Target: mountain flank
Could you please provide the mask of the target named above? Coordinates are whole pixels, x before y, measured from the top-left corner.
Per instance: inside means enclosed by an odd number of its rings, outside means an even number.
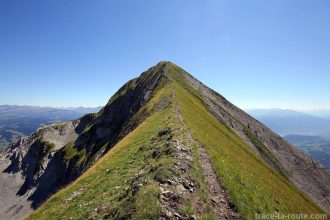
[[[319,162],[328,169],[330,169],[330,126],[329,128],[330,120],[326,116],[327,111],[316,111],[314,114],[320,113],[319,117],[291,110],[273,109],[255,109],[246,111],[275,132],[281,135],[284,139],[293,144],[298,148]]]
[[[304,213],[308,214],[330,212],[330,175],[328,171],[243,111],[233,105],[223,97],[205,86],[182,69],[171,62],[161,62],[127,83],[112,97],[104,108],[97,113],[84,116],[79,119],[43,128],[12,146],[2,157],[1,163],[7,165],[0,179],[3,190],[11,188],[1,179],[22,177],[22,185],[17,184],[17,192],[11,196],[10,202],[0,210],[0,216],[10,219],[21,218],[32,211],[26,209],[26,204],[30,202],[34,211],[25,218],[30,219],[217,219],[253,219],[256,213]],[[14,206],[15,203],[23,204],[21,208]],[[19,203],[21,199],[25,199],[26,203]],[[15,188],[7,191],[15,192]]]

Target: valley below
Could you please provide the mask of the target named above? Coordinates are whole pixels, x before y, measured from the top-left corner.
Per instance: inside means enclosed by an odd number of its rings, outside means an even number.
[[[19,219],[170,219],[192,220],[197,219],[254,219],[256,213],[287,213],[325,214],[330,212],[330,172],[317,161],[302,152],[257,120],[231,103],[227,99],[203,84],[184,70],[171,62],[163,61],[143,72],[140,76],[129,81],[120,88],[99,111],[41,127],[28,136],[21,138],[1,153],[0,162],[1,173],[0,178],[0,219]],[[308,146],[309,142],[298,137],[289,136],[288,139],[302,146]]]

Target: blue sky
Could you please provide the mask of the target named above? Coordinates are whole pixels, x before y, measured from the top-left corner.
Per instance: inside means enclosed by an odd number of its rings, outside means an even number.
[[[183,68],[242,108],[265,108],[274,107],[300,109],[323,108],[330,108],[330,1],[326,0],[244,0],[226,1],[216,0],[206,1],[177,0],[167,1],[144,0],[140,1],[110,0],[38,0],[0,0],[0,104],[11,104],[53,106],[93,106],[104,105],[117,89],[125,82],[162,60],[170,60]]]

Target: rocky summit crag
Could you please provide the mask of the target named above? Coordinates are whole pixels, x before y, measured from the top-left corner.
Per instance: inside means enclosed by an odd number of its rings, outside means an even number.
[[[0,167],[3,171],[0,175],[0,196],[6,196],[6,202],[0,200],[0,219],[19,219],[25,217],[29,219],[207,219],[253,219],[257,213],[304,213],[309,214],[330,212],[330,173],[319,164],[289,144],[262,124],[232,104],[219,94],[205,86],[182,69],[170,62],[161,62],[145,72],[139,77],[128,82],[114,95],[100,112],[86,115],[79,119],[42,128],[13,145],[1,156]]]

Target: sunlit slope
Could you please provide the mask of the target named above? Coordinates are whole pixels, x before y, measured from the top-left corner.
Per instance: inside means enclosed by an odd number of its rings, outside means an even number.
[[[177,159],[175,157],[176,152],[173,145],[182,134],[191,133],[196,142],[192,148],[192,165],[186,170],[195,186],[194,191],[184,194],[176,201],[178,205],[177,211],[180,216],[195,217],[202,219],[215,219],[207,193],[203,176],[200,170],[198,151],[198,145],[205,147],[221,183],[227,191],[234,206],[242,219],[253,219],[256,213],[323,213],[320,209],[303,195],[299,190],[257,156],[234,132],[214,118],[203,101],[203,97],[184,80],[180,76],[177,71],[184,71],[174,65],[170,64],[163,70],[166,74],[162,77],[148,102],[139,111],[134,117],[142,123],[126,136],[93,166],[73,183],[48,199],[42,206],[26,219],[154,219],[158,219],[165,212],[163,201],[162,188],[166,181],[174,176],[179,180],[182,176],[182,170],[176,170]],[[175,116],[178,107],[188,127],[184,129]],[[202,203],[204,207],[202,213],[199,211]],[[180,140],[184,145],[186,140]]]
[[[160,199],[160,189],[152,178],[146,177],[143,188],[135,192],[136,194],[132,195],[132,186],[137,188],[138,181],[134,184],[135,175],[146,166],[146,161],[150,155],[154,145],[154,139],[160,130],[165,127],[167,118],[170,113],[169,89],[165,89],[159,85],[162,89],[155,92],[154,96],[142,110],[137,115],[146,115],[145,112],[149,112],[150,116],[145,118],[143,123],[125,137],[92,167],[84,174],[68,187],[60,191],[43,204],[40,208],[26,219],[72,219],[101,218],[137,218],[159,216],[160,212],[159,197]],[[147,211],[144,202],[150,204]],[[161,103],[163,108],[158,108]],[[154,176],[154,173],[149,174]]]
[[[27,219],[70,219],[71,216],[75,219],[83,219],[94,216],[104,216],[111,213],[115,208],[120,207],[125,211],[125,207],[129,206],[128,201],[117,201],[124,189],[129,187],[129,181],[143,164],[145,157],[151,149],[150,137],[156,134],[164,120],[166,111],[162,111],[148,119],[119,143],[95,165],[76,181],[65,189],[56,194],[52,197],[42,206]],[[150,203],[155,205],[155,212],[158,212],[158,205],[159,189],[151,187]],[[146,147],[142,151],[138,148],[142,146]],[[104,209],[96,210],[96,209],[104,206]],[[123,215],[126,213],[120,213]]]
[[[308,199],[294,186],[271,168],[263,161],[232,131],[223,124],[218,122],[208,111],[206,107],[197,91],[180,78],[178,72],[183,70],[174,65],[167,71],[171,72],[171,79],[175,82],[176,102],[180,104],[181,111],[192,133],[193,137],[205,147],[212,161],[215,170],[219,178],[227,190],[242,217],[248,219],[252,219],[255,213],[318,213],[322,212],[315,204]]]
[[[182,156],[181,151],[174,147],[173,143],[177,143],[179,139],[183,142],[182,134],[184,133],[180,124],[175,118],[176,108],[174,101],[174,85],[165,76],[159,82],[149,102],[133,117],[143,122],[135,129],[126,136],[92,167],[73,183],[53,196],[31,215],[27,219],[124,219],[156,219],[165,214],[165,207],[171,209],[172,214],[177,213],[183,216],[195,216],[199,218],[214,219],[211,204],[207,197],[207,190],[198,163],[198,155],[189,153],[192,160],[187,165],[183,164],[187,169],[183,178],[183,171],[173,166],[178,162],[184,163],[185,159],[178,159],[177,155]],[[180,193],[173,184],[166,187],[178,196],[175,204],[164,204],[164,199],[162,195],[167,181],[175,177]],[[183,187],[179,182],[188,177],[196,186],[193,193]],[[198,206],[194,202],[202,203],[204,207]],[[197,166],[191,166],[192,162]]]

